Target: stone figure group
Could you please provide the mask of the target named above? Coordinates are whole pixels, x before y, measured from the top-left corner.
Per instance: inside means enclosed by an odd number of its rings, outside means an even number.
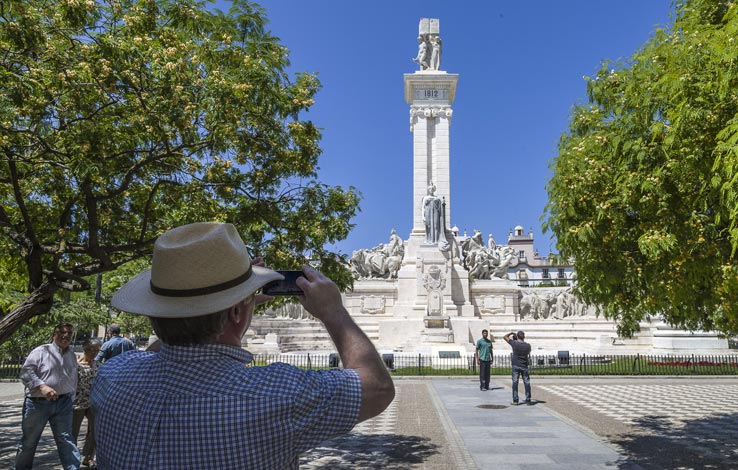
[[[508,267],[513,266],[517,263],[517,257],[513,248],[509,246],[505,246],[497,245],[491,237],[489,246],[485,247],[481,232],[475,230],[474,235],[461,243],[461,255],[464,266],[469,272],[470,279],[478,279],[507,278],[507,273]]]
[[[350,260],[350,266],[353,274],[356,279],[369,279],[374,278],[383,279],[396,278],[404,256],[404,243],[393,228],[390,237],[389,243],[379,245],[370,249],[362,249],[354,251]]]
[[[440,70],[441,52],[441,40],[439,36],[435,34],[422,34],[418,36],[418,52],[416,57],[411,59],[419,65],[421,71],[426,70]]]
[[[587,316],[593,316],[595,313],[595,308],[582,302],[572,293],[570,289],[559,289],[535,288],[521,290],[521,298],[519,304],[520,318],[537,320],[550,318],[559,319],[576,316],[582,317]]]

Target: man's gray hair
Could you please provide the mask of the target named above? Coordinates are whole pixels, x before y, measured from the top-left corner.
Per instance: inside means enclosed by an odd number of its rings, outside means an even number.
[[[223,330],[228,318],[230,308],[214,313],[194,317],[182,318],[173,318],[149,317],[152,326],[156,335],[164,344],[185,346],[186,345],[212,343]]]

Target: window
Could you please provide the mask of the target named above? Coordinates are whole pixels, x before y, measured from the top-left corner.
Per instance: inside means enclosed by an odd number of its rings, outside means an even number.
[[[551,278],[550,277],[549,270],[548,268],[543,268],[542,273],[542,278],[547,279]]]
[[[518,256],[520,260],[524,260],[526,259],[525,252],[524,250],[520,250]]]
[[[559,279],[563,279],[566,277],[565,274],[564,268],[558,268],[558,273],[557,275]]]

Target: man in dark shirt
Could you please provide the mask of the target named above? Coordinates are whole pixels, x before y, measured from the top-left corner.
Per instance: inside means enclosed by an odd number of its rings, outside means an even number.
[[[98,362],[104,362],[124,352],[135,349],[134,344],[126,338],[120,336],[121,330],[119,325],[115,324],[111,324],[107,330],[107,334],[108,340],[104,343],[95,359]]]
[[[520,376],[522,376],[526,395],[525,403],[531,406],[531,391],[529,371],[529,357],[531,349],[531,345],[524,341],[526,334],[522,331],[518,331],[517,334],[510,332],[502,338],[512,347],[512,405],[518,405],[519,398],[518,391],[518,385]]]

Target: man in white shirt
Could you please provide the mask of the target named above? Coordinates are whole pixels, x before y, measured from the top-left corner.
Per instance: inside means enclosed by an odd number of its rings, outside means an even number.
[[[26,395],[23,407],[22,437],[18,444],[15,466],[16,470],[32,469],[35,452],[41,435],[47,423],[49,423],[55,439],[62,466],[65,470],[78,470],[80,465],[80,453],[72,436],[73,403],[77,381],[77,362],[76,357],[70,345],[74,332],[73,325],[66,323],[55,326],[53,341],[35,348],[28,356],[21,370],[20,378],[26,388]]]

